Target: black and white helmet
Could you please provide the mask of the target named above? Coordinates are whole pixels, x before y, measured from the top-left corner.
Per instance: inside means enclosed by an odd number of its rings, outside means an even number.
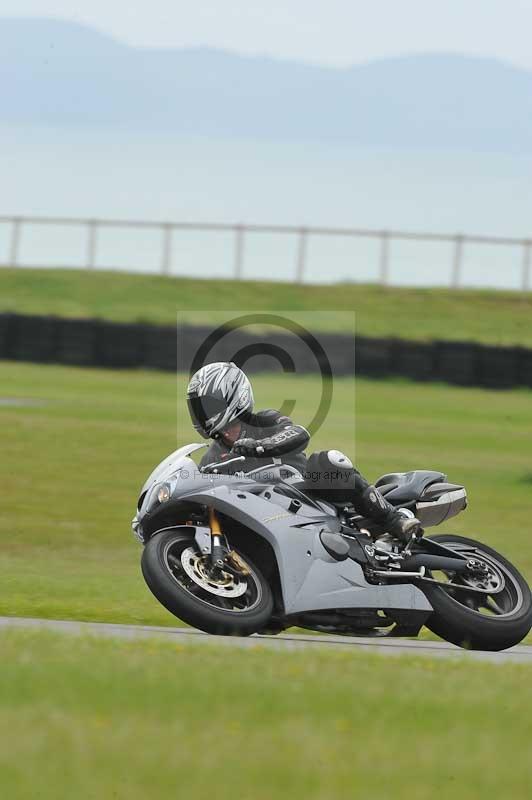
[[[187,389],[187,404],[194,428],[205,438],[215,438],[232,423],[246,412],[251,412],[253,408],[253,394],[251,384],[244,372],[232,362],[216,362],[204,366],[192,376]]]

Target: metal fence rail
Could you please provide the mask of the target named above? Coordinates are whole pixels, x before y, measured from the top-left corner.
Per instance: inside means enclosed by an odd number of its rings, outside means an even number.
[[[218,232],[231,232],[234,238],[233,277],[240,280],[243,276],[246,234],[281,234],[297,238],[297,245],[293,279],[297,283],[304,283],[308,254],[309,239],[313,236],[346,237],[370,239],[379,243],[378,272],[380,285],[385,286],[390,282],[391,249],[394,241],[410,241],[448,243],[452,246],[452,256],[449,285],[453,288],[461,288],[465,247],[472,244],[518,247],[522,249],[522,259],[520,287],[524,293],[531,289],[532,256],[532,239],[482,235],[450,234],[356,228],[339,228],[312,226],[306,227],[286,225],[198,222],[167,222],[138,220],[92,219],[68,217],[0,216],[0,224],[11,225],[8,265],[12,266],[29,267],[34,265],[20,263],[20,249],[23,231],[31,225],[80,226],[85,229],[86,252],[85,267],[92,270],[96,267],[98,252],[98,232],[105,228],[129,228],[159,230],[161,235],[160,256],[160,273],[164,275],[170,274],[172,258],[172,234],[177,231]]]

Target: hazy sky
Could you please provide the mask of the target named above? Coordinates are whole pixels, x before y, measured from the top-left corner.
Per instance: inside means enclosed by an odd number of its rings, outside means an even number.
[[[133,45],[163,47],[214,46],[251,54],[267,54],[279,57],[339,65],[412,52],[452,51],[497,57],[532,69],[532,0],[148,0],[0,0],[0,16],[58,17],[89,24]]]

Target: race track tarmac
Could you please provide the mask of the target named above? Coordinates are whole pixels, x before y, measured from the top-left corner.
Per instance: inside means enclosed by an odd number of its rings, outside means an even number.
[[[73,635],[86,634],[130,639],[153,637],[182,644],[227,646],[245,648],[270,648],[290,651],[317,648],[324,650],[331,649],[341,650],[350,649],[354,652],[372,652],[382,655],[399,656],[403,655],[483,661],[498,663],[532,663],[532,646],[521,645],[502,652],[466,651],[444,642],[403,639],[364,638],[341,636],[292,634],[288,633],[275,636],[253,636],[245,638],[214,636],[189,628],[177,628],[103,623],[51,620],[13,617],[0,617],[0,629],[23,628],[51,630]]]

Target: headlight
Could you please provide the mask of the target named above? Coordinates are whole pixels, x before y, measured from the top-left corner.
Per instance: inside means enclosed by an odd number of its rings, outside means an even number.
[[[157,493],[157,498],[160,503],[164,503],[164,502],[168,501],[171,495],[171,488],[169,484],[165,483],[160,486]]]

